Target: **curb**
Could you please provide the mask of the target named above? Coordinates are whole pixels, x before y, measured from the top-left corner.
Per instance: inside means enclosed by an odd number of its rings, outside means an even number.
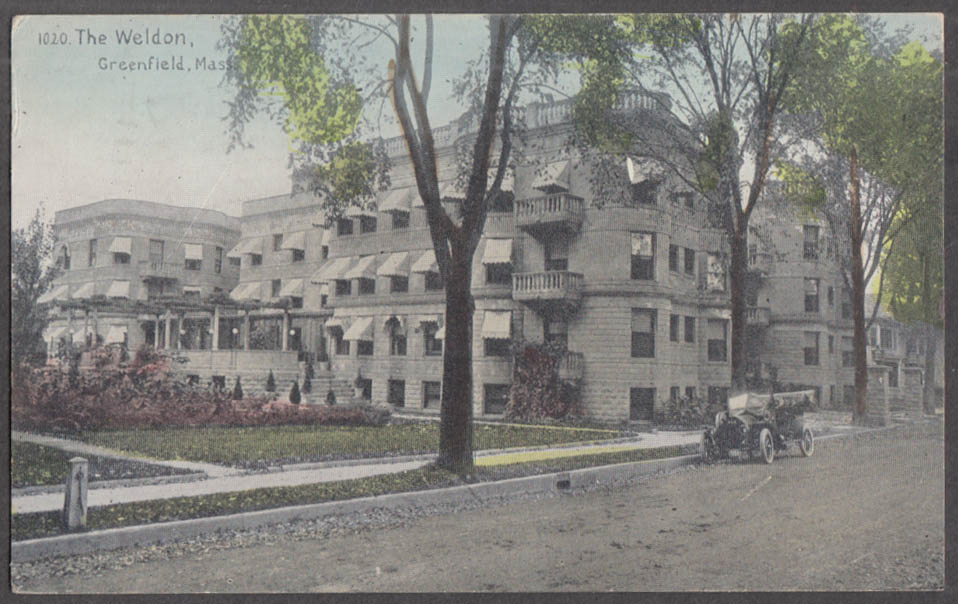
[[[671,470],[694,463],[700,456],[695,454],[671,458],[619,464],[431,490],[391,494],[341,501],[327,502],[220,516],[143,525],[11,542],[11,562],[26,562],[53,556],[66,556],[174,541],[222,530],[248,529],[297,520],[309,520],[376,509],[398,509],[496,498],[509,495],[566,492],[588,486],[625,484],[640,476]]]

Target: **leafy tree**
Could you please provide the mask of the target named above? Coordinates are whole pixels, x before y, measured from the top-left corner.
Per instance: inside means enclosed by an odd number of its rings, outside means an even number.
[[[423,18],[421,71],[417,76],[411,46],[413,23],[408,15],[377,17],[304,17],[287,15],[246,17],[229,22],[224,28],[224,44],[232,56],[226,81],[237,91],[230,112],[234,144],[241,144],[245,124],[261,109],[281,123],[296,148],[291,158],[297,183],[321,195],[329,221],[338,217],[350,206],[369,206],[389,184],[389,159],[367,116],[377,102],[390,104],[402,133],[418,191],[425,208],[431,240],[446,292],[446,335],[443,362],[439,465],[460,473],[472,469],[472,320],[474,308],[470,287],[473,256],[480,240],[491,201],[502,194],[501,187],[513,154],[513,136],[522,131],[514,107],[521,88],[537,93],[556,80],[560,65],[551,54],[539,52],[540,42],[531,18],[497,14],[487,18],[489,41],[484,54],[467,64],[454,86],[475,134],[457,149],[458,182],[466,186],[459,213],[451,213],[441,204],[437,147],[429,110],[434,50],[434,24],[431,15]],[[384,39],[393,51],[387,64],[372,62],[364,47]]]
[[[594,187],[602,197],[604,184],[621,181],[623,155],[643,159],[657,172],[669,174],[705,199],[710,226],[724,230],[729,249],[728,269],[731,310],[731,364],[733,388],[744,388],[746,377],[746,287],[749,220],[759,203],[773,162],[792,141],[780,126],[784,101],[796,72],[804,69],[804,57],[808,50],[808,32],[816,18],[811,15],[717,15],[640,14],[609,17],[600,45],[580,38],[545,37],[556,44],[552,49],[578,59],[584,83],[576,101],[576,118],[583,150],[605,160],[595,163]],[[637,119],[633,114],[617,110],[617,98],[623,88],[666,90],[671,97],[650,93],[658,105]],[[561,20],[546,20],[543,26],[561,30]]]
[[[61,269],[52,259],[55,241],[51,225],[46,221],[41,207],[26,227],[12,230],[11,237],[11,351],[14,359],[22,360],[42,350],[43,332],[49,320],[46,306],[37,304],[38,299],[49,290],[53,281]]]
[[[242,400],[244,396],[243,389],[242,390],[241,380],[238,374],[233,388],[232,395],[232,400]]]
[[[804,157],[804,170],[815,164],[828,166],[813,177],[819,184],[808,188],[805,175],[785,172],[785,180],[792,186],[807,192],[817,188],[822,192],[805,200],[823,211],[835,236],[849,244],[840,254],[852,300],[855,354],[856,422],[865,419],[867,393],[865,287],[883,259],[893,259],[897,235],[928,204],[941,199],[942,113],[941,64],[917,43],[902,45],[898,38],[885,36],[879,24],[862,16],[826,15],[812,32],[812,49],[805,59],[808,69],[793,79],[789,110],[812,119],[817,136],[809,144],[819,146]],[[872,314],[872,321],[880,300],[885,274],[880,272],[879,296]]]
[[[293,381],[289,394],[289,402],[298,405],[301,401],[301,395],[299,387],[297,381]]]
[[[267,379],[265,388],[266,392],[275,392],[276,388],[275,378],[272,370],[270,370]]]

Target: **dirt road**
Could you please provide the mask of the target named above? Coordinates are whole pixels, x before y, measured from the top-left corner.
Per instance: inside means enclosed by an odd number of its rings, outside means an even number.
[[[939,425],[856,438],[819,441],[814,457],[805,460],[795,451],[767,466],[763,463],[723,463],[710,467],[693,467],[620,490],[571,495],[418,519],[405,526],[329,538],[301,540],[138,564],[97,576],[54,577],[25,587],[30,591],[77,592],[468,591],[746,590],[927,589],[942,586],[944,509],[943,439]]]

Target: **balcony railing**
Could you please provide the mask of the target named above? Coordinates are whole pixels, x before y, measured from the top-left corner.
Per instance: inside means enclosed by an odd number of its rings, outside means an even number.
[[[582,222],[584,213],[584,199],[565,193],[558,193],[535,198],[515,201],[515,213],[517,226],[531,232],[541,229],[555,228],[570,231],[577,231]]]
[[[513,298],[518,301],[525,302],[568,302],[577,304],[580,298],[583,280],[582,274],[566,271],[545,271],[541,272],[518,273],[513,275]]]
[[[583,376],[584,356],[582,353],[574,352],[567,352],[559,359],[558,366],[558,375],[559,379],[567,381],[576,381],[581,380]]]
[[[746,324],[752,326],[759,326],[764,327],[770,324],[770,307],[750,307],[746,309]]]
[[[142,279],[147,277],[177,279],[182,275],[184,268],[182,264],[148,260],[139,262],[139,269]]]

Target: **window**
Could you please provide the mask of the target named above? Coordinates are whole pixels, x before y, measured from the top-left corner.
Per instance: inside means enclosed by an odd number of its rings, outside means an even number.
[[[262,254],[250,254],[250,266],[258,266],[262,265]]]
[[[505,412],[510,396],[510,384],[484,384],[484,393],[483,412],[486,414],[501,414]]]
[[[372,388],[372,380],[368,378],[361,378],[357,378],[358,386],[361,390],[361,398],[367,400],[371,400]]]
[[[92,238],[89,242],[88,266],[92,267],[96,266],[97,246],[97,240]]]
[[[729,388],[722,386],[708,386],[708,401],[710,405],[722,406],[727,405]]]
[[[219,275],[222,271],[223,251],[223,247],[216,246],[214,256],[214,272]]]
[[[841,306],[841,318],[847,320],[852,318],[851,302],[843,302]]]
[[[188,270],[198,271],[201,270],[202,260],[196,259],[185,259],[185,269]]]
[[[441,382],[435,381],[424,381],[422,384],[423,399],[422,404],[423,408],[436,408],[440,406],[441,402]]]
[[[113,255],[113,264],[130,264],[130,255],[126,253],[119,252],[115,252]]]
[[[368,233],[372,233],[376,232],[377,228],[377,218],[374,216],[370,216],[364,215],[359,217],[360,223],[360,233],[363,234]]]
[[[631,278],[637,280],[650,280],[654,279],[654,259],[655,237],[653,233],[635,232],[631,234]]]
[[[425,280],[425,290],[429,291],[441,290],[445,287],[440,273],[431,271],[424,274]]]
[[[403,293],[408,292],[408,277],[402,276],[392,276],[390,279],[390,293]]]
[[[694,209],[694,205],[693,194],[690,192],[678,192],[673,194],[673,198],[674,202],[678,205],[684,205],[688,209]]]
[[[671,386],[670,389],[670,401],[677,401],[680,397],[680,386]]]
[[[721,255],[710,253],[707,258],[707,268],[706,285],[709,290],[724,291],[726,288],[726,282],[725,267]]]
[[[829,307],[832,307],[834,304],[834,287],[832,286],[828,286],[827,293],[827,302]]]
[[[507,357],[510,353],[511,345],[511,341],[506,339],[490,338],[484,338],[484,352],[485,356],[494,357]]]
[[[291,304],[291,308],[298,309],[303,308],[303,298],[300,296],[291,296],[290,299]]]
[[[64,245],[62,254],[61,259],[62,257],[62,268],[65,270],[70,270],[71,263],[71,259],[68,246]]]
[[[727,361],[727,320],[723,319],[708,319],[708,360],[713,361],[722,362]]]
[[[371,340],[358,340],[357,343],[357,356],[372,356],[374,353],[374,342]]]
[[[696,390],[694,386],[689,386],[685,388],[685,396],[686,398],[691,400],[695,398],[695,390]]]
[[[437,323],[433,322],[422,323],[423,328],[424,344],[424,354],[427,356],[438,356],[442,354],[443,341],[435,337],[439,329]]]
[[[183,294],[184,298],[191,299],[199,299],[201,293],[199,289],[184,289]]]
[[[347,236],[353,234],[353,223],[351,219],[346,218],[342,218],[337,221],[337,236]]]
[[[233,267],[239,268],[241,265],[241,258],[239,257],[230,257],[228,258],[229,262],[229,265]]]
[[[638,183],[631,184],[631,197],[634,205],[656,205],[656,194],[658,186],[657,182],[651,179],[646,180]]]
[[[568,350],[568,323],[564,321],[558,321],[547,319],[543,319],[544,337],[545,342],[554,346],[562,350]]]
[[[513,198],[512,194],[503,193],[491,199],[489,211],[492,212],[504,212],[513,213]]]
[[[387,324],[388,329],[390,336],[390,356],[405,356],[407,353],[407,338],[398,320],[394,319],[390,319]]]
[[[321,248],[321,259],[325,260],[328,259],[329,253],[329,246],[327,245],[322,245]]]
[[[685,316],[685,342],[690,343],[695,343],[695,318],[690,316]]]
[[[368,295],[375,294],[375,287],[376,283],[375,279],[369,278],[359,278],[358,281],[358,295]]]
[[[888,386],[894,388],[899,388],[899,367],[897,364],[889,366],[888,379]]]
[[[834,336],[830,335],[828,337],[828,353],[830,354],[834,354]]]
[[[855,367],[854,341],[853,337],[843,336],[842,339],[842,367]]]
[[[282,250],[283,238],[283,233],[273,234],[273,252],[277,252]]]
[[[272,279],[271,282],[271,297],[275,298],[280,296],[281,288],[281,279]]]
[[[836,385],[829,385],[829,405],[834,406],[837,404],[836,398]]]
[[[333,340],[335,347],[335,354],[342,356],[349,356],[350,352],[350,341],[343,339],[343,332],[338,330],[337,330],[333,336]]]
[[[633,308],[631,322],[631,356],[634,358],[653,358],[655,355],[655,333],[656,311],[651,309],[641,309]]]
[[[351,280],[335,280],[335,296],[347,296],[351,295]]]
[[[568,240],[564,238],[548,241],[544,246],[545,260],[545,271],[561,271],[568,270]]]
[[[396,407],[405,407],[405,380],[397,380],[389,379],[387,387],[387,403]]]
[[[896,347],[895,339],[893,330],[882,326],[881,331],[880,345],[882,349],[895,349]]]
[[[816,225],[804,225],[803,230],[804,235],[803,256],[804,260],[817,260],[819,256],[819,234],[820,228]]]
[[[676,245],[669,245],[669,270],[673,272],[678,272],[678,255],[679,247]]]
[[[328,294],[321,294],[321,296],[320,305],[323,307],[327,306],[328,302]]]
[[[486,282],[489,284],[512,284],[512,264],[487,264],[486,267]]]
[[[804,289],[805,295],[804,308],[805,312],[819,312],[819,279],[807,278],[804,281]]]
[[[401,229],[405,229],[409,227],[410,223],[410,214],[407,212],[392,212],[391,225],[393,230]]]
[[[149,259],[151,263],[161,263],[164,259],[164,240],[155,240],[151,239],[149,246]]]
[[[874,328],[869,329],[866,335],[868,345],[877,346],[877,332],[875,326]]]
[[[854,407],[855,403],[856,393],[854,385],[843,385],[843,402],[845,406]]]
[[[293,249],[291,258],[292,262],[303,262],[305,259],[305,250],[297,249]]]
[[[630,390],[630,413],[629,417],[630,421],[651,421],[653,418],[655,393],[655,388],[637,387],[632,387]]]
[[[691,249],[687,248],[684,251],[684,267],[685,273],[690,275],[694,275],[695,269],[695,251]]]
[[[680,316],[675,314],[670,314],[670,342],[679,342],[679,332]]]
[[[819,333],[806,331],[804,334],[804,365],[819,365]]]

